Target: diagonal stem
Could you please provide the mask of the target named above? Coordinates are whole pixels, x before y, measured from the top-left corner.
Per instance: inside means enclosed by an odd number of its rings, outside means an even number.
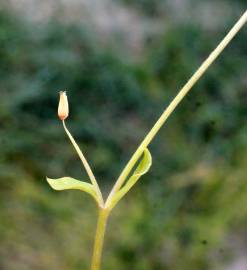
[[[103,199],[102,194],[99,187],[96,179],[93,173],[91,168],[82,152],[79,147],[75,140],[67,128],[64,120],[62,121],[64,129],[70,140],[80,158],[91,181],[95,189],[96,194],[97,192],[97,196],[99,199],[101,207],[102,205],[103,207],[104,203]]]
[[[243,27],[247,20],[247,10],[244,13],[233,27],[225,37],[215,49],[201,65],[176,96],[165,110],[153,127],[144,139],[135,152],[123,170],[110,193],[108,197],[106,202],[106,206],[108,206],[116,192],[120,189],[135,164],[142,154],[144,150],[150,143],[163,125],[171,114],[186,95],[192,88],[195,84],[201,77],[221,53],[239,31]]]

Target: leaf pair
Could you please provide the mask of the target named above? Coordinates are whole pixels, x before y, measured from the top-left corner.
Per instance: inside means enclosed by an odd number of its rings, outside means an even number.
[[[149,170],[151,166],[152,162],[152,158],[150,153],[148,149],[146,148],[143,153],[143,156],[140,162],[134,172],[129,178],[126,182],[126,183],[113,197],[110,204],[109,208],[112,209],[136,183],[142,175],[146,174]],[[85,192],[91,195],[96,201],[99,205],[99,199],[93,185],[89,183],[80,181],[70,177],[62,177],[64,178],[53,179],[47,178],[47,180],[50,186],[55,190],[61,191],[62,190],[67,190],[71,189],[84,191]]]

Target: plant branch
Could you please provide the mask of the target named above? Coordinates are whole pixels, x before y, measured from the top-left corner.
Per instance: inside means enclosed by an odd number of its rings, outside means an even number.
[[[98,198],[99,198],[100,206],[103,206],[104,204],[104,203],[103,199],[102,194],[99,187],[96,179],[89,164],[80,149],[73,137],[67,128],[64,120],[62,121],[64,129],[70,140],[80,158],[91,181],[94,187]]]
[[[169,105],[163,113],[150,131],[144,139],[123,170],[110,193],[106,202],[107,207],[115,194],[121,187],[132,169],[142,154],[144,150],[150,143],[163,125],[171,114],[186,95],[192,88],[210,66],[221,53],[239,31],[243,27],[247,20],[247,10],[244,13],[233,27],[225,37],[216,48],[208,57],[188,81]]]

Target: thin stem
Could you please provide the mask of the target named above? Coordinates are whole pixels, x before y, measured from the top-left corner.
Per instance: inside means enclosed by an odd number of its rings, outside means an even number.
[[[102,194],[99,187],[96,179],[89,164],[80,149],[73,137],[67,128],[64,120],[62,121],[64,129],[70,140],[80,158],[90,179],[94,187],[100,202],[100,205],[103,206],[104,204],[104,203],[103,199]]]
[[[99,209],[99,213],[97,225],[95,237],[94,247],[92,260],[91,269],[92,270],[100,270],[101,261],[103,246],[104,241],[104,237],[106,229],[107,221],[109,216],[109,212],[107,209],[101,208]]]
[[[106,206],[108,206],[116,192],[120,189],[124,182],[127,177],[137,161],[140,157],[145,149],[153,139],[160,129],[177,106],[186,95],[192,88],[210,66],[234,37],[239,31],[243,27],[247,20],[247,11],[240,17],[240,18],[230,31],[220,43],[216,48],[202,64],[189,80],[180,91],[177,95],[172,101],[163,113],[150,131],[144,139],[131,158],[120,175],[113,188],[110,193],[106,202]]]

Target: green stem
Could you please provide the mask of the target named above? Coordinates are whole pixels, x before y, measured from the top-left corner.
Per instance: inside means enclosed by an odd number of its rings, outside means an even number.
[[[62,122],[63,124],[64,129],[71,142],[75,149],[82,162],[87,173],[94,187],[96,193],[99,200],[100,206],[103,206],[104,204],[102,194],[99,187],[96,179],[89,164],[86,159],[76,142],[66,126],[64,119]]]
[[[106,202],[106,207],[110,205],[112,198],[121,187],[124,183],[125,180],[136,163],[142,154],[144,150],[150,143],[163,125],[171,114],[186,95],[192,88],[210,66],[221,53],[239,31],[243,27],[247,20],[247,10],[245,12],[225,37],[215,49],[201,65],[193,75],[179,92],[162,114],[158,120],[150,131],[139,146],[129,161],[120,175],[109,195]]]
[[[109,215],[109,210],[104,208],[99,208],[99,213],[96,231],[95,238],[93,254],[91,268],[91,270],[100,270],[101,260],[105,233],[107,222]]]

